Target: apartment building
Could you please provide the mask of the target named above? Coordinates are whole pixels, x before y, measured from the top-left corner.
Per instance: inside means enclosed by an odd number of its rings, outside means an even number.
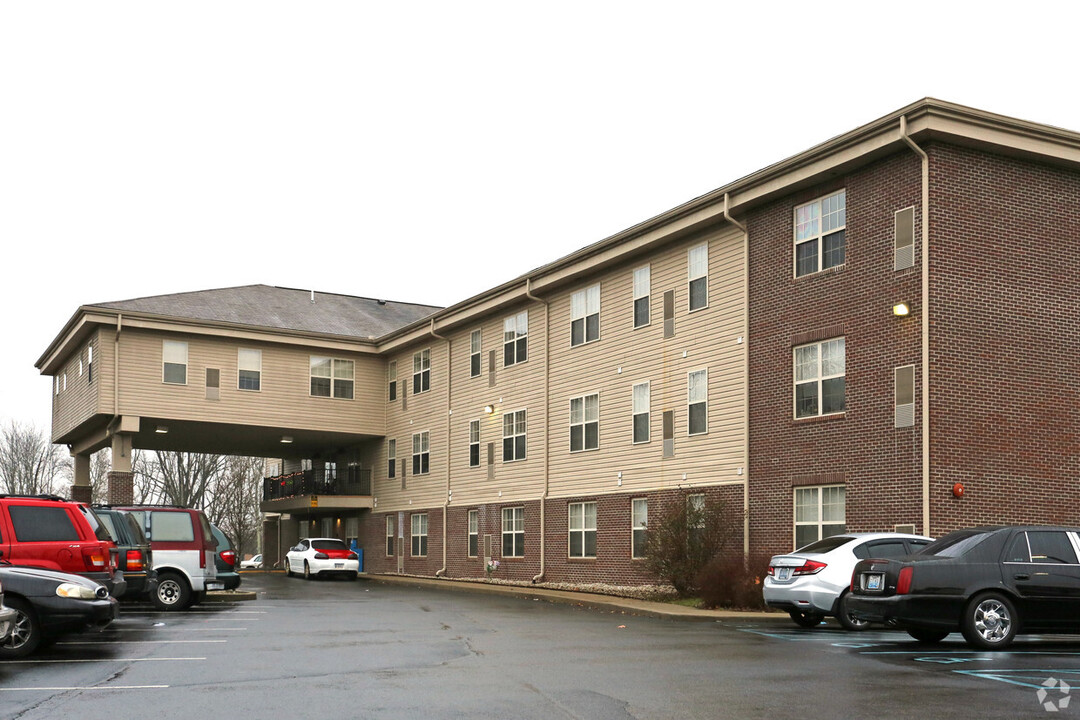
[[[1080,134],[926,98],[454,306],[441,308],[260,286],[214,290],[80,307],[36,365],[54,379],[53,441],[71,445],[76,468],[75,496],[89,493],[89,453],[111,444],[114,461],[109,493],[130,492],[129,452],[134,447],[251,454],[274,459],[263,490],[267,556],[280,555],[299,536],[333,534],[363,546],[367,571],[481,577],[488,558],[500,560],[500,578],[629,584],[652,582],[641,563],[643,530],[662,508],[711,496],[744,517],[743,551],[775,553],[839,531],[902,529],[937,535],[962,526],[999,522],[1077,523],[1080,333],[1068,318],[1080,256]]]

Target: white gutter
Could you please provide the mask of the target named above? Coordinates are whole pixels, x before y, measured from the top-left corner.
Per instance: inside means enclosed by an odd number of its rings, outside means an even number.
[[[750,546],[750,532],[749,513],[750,509],[749,492],[749,458],[750,454],[749,441],[750,404],[749,397],[749,377],[750,379],[748,338],[749,330],[749,237],[747,225],[735,220],[730,214],[729,193],[725,192],[723,197],[724,203],[723,214],[725,219],[740,230],[744,234],[743,251],[744,296],[743,309],[743,335],[742,342],[744,346],[743,367],[743,418],[743,447],[744,457],[743,480],[743,517],[743,544],[744,560],[749,558]]]
[[[452,415],[451,402],[452,367],[452,344],[450,338],[435,333],[435,318],[431,318],[429,332],[433,337],[445,341],[447,349],[446,398],[447,415],[446,426],[446,493],[443,506],[442,551],[442,567],[436,571],[435,577],[443,577],[447,571],[447,551],[448,531],[447,527],[448,507],[451,497],[450,474],[451,440],[451,419]]]
[[[545,426],[544,441],[544,489],[540,499],[540,572],[532,578],[533,584],[544,580],[546,565],[545,545],[546,527],[546,502],[549,491],[549,442],[550,424],[549,420],[550,410],[549,384],[550,370],[549,352],[550,344],[550,308],[548,302],[532,294],[531,289],[531,278],[526,278],[525,296],[529,299],[543,304],[545,308],[545,346],[544,369]]]
[[[906,116],[900,115],[900,137],[921,157],[921,203],[922,207],[921,236],[921,361],[922,389],[921,394],[922,416],[922,484],[923,506],[922,531],[924,535],[931,535],[930,518],[930,413],[929,301],[929,156],[908,136]]]

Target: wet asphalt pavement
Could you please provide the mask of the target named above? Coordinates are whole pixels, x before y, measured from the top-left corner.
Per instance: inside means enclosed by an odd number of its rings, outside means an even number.
[[[955,634],[939,645],[921,645],[899,632],[846,633],[833,624],[802,631],[784,618],[689,622],[661,620],[518,598],[338,580],[307,582],[277,574],[245,573],[243,589],[257,591],[256,601],[202,605],[182,613],[157,613],[147,604],[123,605],[120,619],[103,632],[69,635],[23,661],[0,662],[0,717],[20,720],[237,717],[250,718],[901,718],[1044,717],[1044,702],[1055,705],[1054,717],[1080,716],[1080,699],[1073,708],[1060,685],[1038,694],[1050,678],[1080,687],[1080,637],[1020,638],[1009,653],[973,652]]]

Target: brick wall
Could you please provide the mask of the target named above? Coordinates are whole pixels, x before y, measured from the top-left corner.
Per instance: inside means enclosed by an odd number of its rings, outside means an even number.
[[[793,486],[842,482],[846,488],[846,522],[848,531],[891,530],[897,523],[921,523],[921,461],[919,413],[914,427],[894,429],[894,368],[920,362],[919,298],[920,294],[919,255],[913,269],[893,270],[894,212],[914,205],[917,241],[920,235],[921,166],[917,155],[905,150],[876,161],[856,171],[753,210],[746,219],[750,235],[750,280],[749,301],[751,550],[755,552],[790,552],[794,542]],[[846,339],[846,413],[811,419],[793,420],[793,347],[809,340],[842,336]],[[843,266],[799,278],[793,277],[793,208],[842,188],[846,189],[846,252]],[[893,317],[890,307],[901,300],[911,303],[914,312],[907,318]]]
[[[932,372],[931,505],[933,533],[939,534],[960,527],[989,523],[1080,523],[1077,482],[1080,471],[1080,330],[1075,319],[1080,259],[1080,173],[944,144],[931,145],[931,366]],[[959,481],[967,490],[960,500],[950,490]]]

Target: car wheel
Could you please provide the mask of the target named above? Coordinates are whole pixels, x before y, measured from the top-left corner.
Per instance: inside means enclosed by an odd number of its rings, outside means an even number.
[[[906,630],[910,636],[916,640],[923,643],[937,643],[943,640],[949,633],[949,631],[921,628],[910,628]]]
[[[859,619],[853,616],[848,609],[847,605],[850,598],[850,591],[846,591],[839,599],[837,606],[837,619],[844,628],[849,631],[862,631],[868,629],[870,625],[869,621]]]
[[[969,644],[980,649],[994,650],[1006,647],[1012,642],[1018,629],[1019,617],[1011,600],[1004,595],[996,592],[989,592],[977,596],[968,603],[961,624],[962,633]]]
[[[292,577],[293,573],[292,573],[288,558],[286,557],[284,561],[285,572],[287,577]]]
[[[167,572],[160,575],[158,586],[155,593],[151,596],[152,604],[159,610],[168,611],[184,609],[190,604],[191,592],[186,582],[179,574]]]
[[[819,614],[792,610],[789,614],[791,618],[799,627],[806,628],[813,628],[818,626],[822,622],[823,616]]]
[[[314,575],[310,572],[310,568],[308,563],[306,560],[304,563],[303,576],[305,580],[310,580],[314,579]]]
[[[17,611],[11,635],[0,647],[0,658],[20,658],[28,655],[38,648],[42,641],[42,633],[40,625],[32,608],[27,602],[19,598],[7,597],[4,601],[5,605]]]

